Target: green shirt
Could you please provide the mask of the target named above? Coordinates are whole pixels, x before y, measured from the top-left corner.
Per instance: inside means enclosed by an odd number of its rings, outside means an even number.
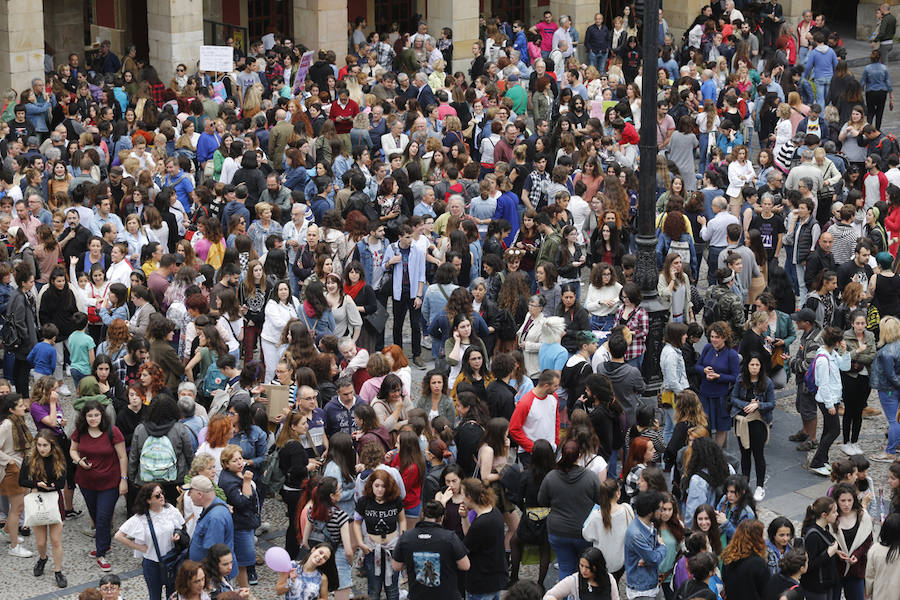
[[[527,109],[527,92],[522,86],[517,84],[512,86],[506,91],[505,96],[510,98],[514,101],[513,110],[517,115],[524,116]]]
[[[70,366],[78,371],[83,375],[87,375],[91,373],[90,351],[94,349],[96,345],[93,339],[83,331],[75,331],[68,337],[68,344],[70,355]]]

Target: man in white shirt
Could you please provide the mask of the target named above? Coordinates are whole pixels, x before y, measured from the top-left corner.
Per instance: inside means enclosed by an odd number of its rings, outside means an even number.
[[[717,196],[711,201],[714,216],[708,223],[704,216],[697,217],[698,222],[701,226],[700,236],[708,245],[708,251],[707,262],[709,286],[715,285],[716,281],[715,271],[717,267],[719,254],[724,250],[728,243],[727,236],[727,228],[731,223],[740,226],[738,218],[727,211],[728,203],[724,196]]]
[[[565,15],[561,15],[559,19],[559,27],[553,34],[551,45],[552,48],[559,48],[559,40],[565,40],[567,45],[566,50],[561,50],[564,58],[567,58],[575,53],[575,45],[571,33],[571,21],[569,17]]]

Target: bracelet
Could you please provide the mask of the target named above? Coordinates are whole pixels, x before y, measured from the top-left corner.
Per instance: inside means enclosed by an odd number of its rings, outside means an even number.
[[[127,481],[127,477],[125,476],[121,476],[120,479],[124,481]]]

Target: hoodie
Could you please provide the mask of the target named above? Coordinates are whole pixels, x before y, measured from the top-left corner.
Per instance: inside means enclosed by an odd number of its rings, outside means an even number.
[[[599,503],[601,498],[601,481],[591,471],[579,466],[574,466],[566,471],[559,469],[551,471],[542,481],[538,495],[538,505],[552,507],[547,520],[548,533],[558,536],[578,539],[582,539],[582,526],[595,504]]]
[[[644,381],[639,369],[629,364],[610,361],[606,361],[598,366],[597,373],[608,377],[613,386],[615,397],[620,403],[627,417],[627,425],[626,429],[634,424],[636,409],[640,402],[639,397],[644,388]]]
[[[837,57],[833,49],[824,43],[819,45],[813,50],[808,53],[805,70],[803,76],[807,80],[810,76],[812,71],[814,80],[831,80],[838,61]]]
[[[194,457],[192,435],[184,424],[175,420],[159,423],[147,421],[137,426],[134,433],[128,459],[128,479],[140,486],[147,483],[139,479],[141,451],[148,437],[168,437],[172,444],[175,453],[177,474],[174,482],[182,482],[187,474]]]

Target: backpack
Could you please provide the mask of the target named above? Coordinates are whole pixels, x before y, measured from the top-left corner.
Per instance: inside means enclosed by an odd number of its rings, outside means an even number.
[[[682,240],[671,240],[669,247],[669,252],[677,253],[682,259],[684,265],[691,266],[690,242]]]
[[[146,439],[141,449],[139,461],[139,479],[143,482],[174,482],[177,477],[177,458],[173,444],[167,435],[161,436],[151,436]]]
[[[517,326],[513,317],[506,309],[500,309],[497,324],[496,332],[499,339],[504,341],[513,340],[516,338]]]
[[[830,361],[826,354],[818,353],[808,367],[804,376],[804,381],[808,392],[814,394],[816,393],[818,388],[815,379],[815,364],[819,357],[825,357],[829,364],[829,370],[830,368]]]
[[[327,543],[336,548],[336,543],[328,530],[326,522],[320,521],[310,518],[308,518],[307,524],[311,528],[308,538],[309,546],[312,547],[317,544],[322,543]]]
[[[703,320],[705,325],[708,326],[716,322],[721,320],[721,313],[718,300],[716,300],[710,297],[703,306]]]
[[[263,467],[262,478],[262,482],[265,486],[269,494],[274,495],[280,492],[286,479],[280,465],[280,459],[277,446],[273,446],[267,453]]]
[[[441,479],[445,471],[445,468],[436,468],[430,470],[423,483],[421,496],[422,502],[426,502],[435,498],[436,494],[442,490]]]
[[[876,151],[883,156],[888,156],[891,154],[896,154],[900,153],[900,143],[896,137],[892,134],[885,133],[875,146]],[[882,147],[887,141],[889,153],[885,154],[882,150]]]
[[[207,370],[200,389],[201,393],[205,396],[211,397],[216,391],[225,389],[228,380],[218,367],[217,362],[217,357],[214,352],[210,352],[212,360]]]

